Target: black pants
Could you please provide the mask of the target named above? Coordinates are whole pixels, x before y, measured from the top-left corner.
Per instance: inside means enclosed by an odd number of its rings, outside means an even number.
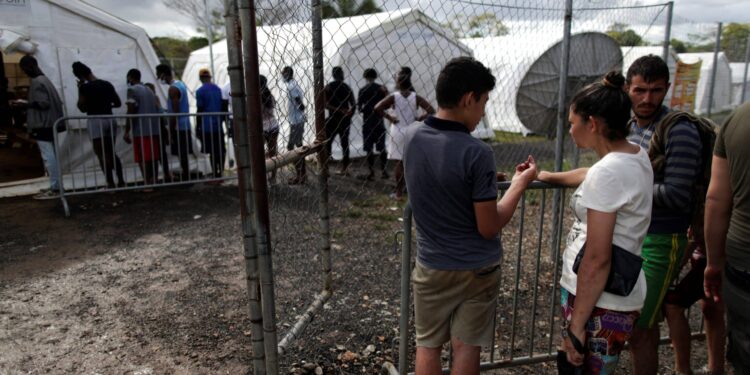
[[[122,186],[125,184],[121,162],[114,150],[115,146],[115,134],[103,134],[102,137],[93,139],[92,143],[94,151],[99,161],[101,169],[105,174],[108,187],[112,188],[116,186],[113,177],[113,169],[115,169],[118,180],[118,185]]]
[[[331,115],[326,120],[326,136],[329,140],[327,144],[327,148],[329,156],[330,157],[332,149],[332,142],[336,135],[339,135],[343,156],[343,164],[345,168],[349,163],[349,134],[351,122],[351,116]]]

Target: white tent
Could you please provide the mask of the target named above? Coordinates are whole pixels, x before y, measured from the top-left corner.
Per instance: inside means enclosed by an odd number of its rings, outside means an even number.
[[[526,134],[534,132],[553,136],[557,118],[557,109],[559,100],[559,79],[562,47],[561,26],[554,24],[549,31],[542,28],[529,32],[493,37],[462,39],[473,51],[475,57],[491,69],[496,78],[496,87],[490,94],[490,99],[487,106],[485,119],[493,129]],[[562,100],[567,101],[576,91],[593,80],[601,77],[612,69],[620,69],[622,57],[619,46],[614,40],[605,34],[594,32],[583,32],[572,35],[571,42],[567,97]]]
[[[707,53],[682,53],[678,55],[680,60],[688,64],[692,64],[702,61],[700,75],[697,86],[696,95],[695,112],[698,114],[704,114],[708,112],[709,104],[709,95],[711,83],[714,55],[711,51]],[[716,113],[732,109],[731,76],[731,71],[728,60],[723,52],[719,52],[717,64],[716,81],[713,98],[713,104],[711,108],[711,113]]]
[[[621,48],[623,57],[623,75],[626,75],[627,71],[635,60],[643,56],[650,55],[655,55],[663,58],[662,54],[664,49],[660,46],[628,46]],[[670,77],[670,83],[671,81],[673,84],[676,71],[676,65],[679,58],[670,45],[668,52],[668,57],[666,62],[669,69]],[[664,105],[669,105],[672,95],[672,88],[671,85],[664,100]]]
[[[730,63],[730,66],[732,74],[732,107],[738,106],[743,103],[741,101],[742,96],[743,84],[747,78],[748,82],[745,86],[745,101],[750,101],[750,71],[748,71],[748,77],[745,77],[745,73],[746,63]]]
[[[136,68],[141,70],[143,82],[156,82],[155,71],[158,60],[147,35],[143,29],[78,0],[39,0],[35,1],[0,1],[0,31],[2,35],[1,46],[5,53],[17,52],[31,54],[37,59],[44,74],[51,79],[64,103],[65,114],[70,117],[83,115],[77,109],[78,88],[71,67],[73,62],[80,61],[89,66],[97,77],[111,82],[124,103],[126,95],[126,74],[129,69]],[[69,131],[62,134],[61,163],[63,170],[97,169],[98,165],[87,135],[83,132]],[[124,164],[132,162],[132,148],[119,139],[117,146],[118,153]],[[69,128],[85,127],[85,121],[69,122]],[[115,113],[124,113],[126,109],[124,104]],[[160,90],[159,96],[164,104],[164,92]]]
[[[416,92],[436,106],[434,84],[441,67],[451,58],[471,54],[470,50],[453,37],[453,33],[447,30],[417,9],[400,10],[346,18],[328,19],[323,21],[323,55],[326,81],[330,81],[331,67],[342,66],[346,77],[345,81],[355,93],[366,83],[362,76],[365,69],[374,68],[379,74],[378,82],[385,84],[389,91],[394,91],[394,74],[403,66],[412,67],[412,79]],[[310,23],[293,24],[258,27],[258,46],[260,58],[260,72],[268,78],[268,85],[278,102],[276,114],[281,124],[281,136],[279,140],[281,147],[288,133],[287,112],[287,98],[279,72],[286,65],[293,67],[295,79],[304,91],[308,122],[305,141],[313,140],[313,126],[312,36]],[[200,85],[197,72],[210,64],[208,47],[192,52],[183,73],[183,79],[190,90],[196,90]],[[227,69],[226,40],[213,45],[215,73],[214,82],[221,86],[228,82]],[[354,116],[350,136],[350,156],[363,156],[361,127],[362,119],[358,113]],[[338,159],[342,156],[337,137],[333,149],[333,157]]]

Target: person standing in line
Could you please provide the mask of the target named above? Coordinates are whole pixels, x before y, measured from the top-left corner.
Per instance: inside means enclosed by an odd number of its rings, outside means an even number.
[[[267,85],[267,78],[260,74],[259,79],[261,99],[263,134],[266,147],[266,158],[272,158],[277,156],[279,129],[279,125],[274,112],[276,107],[276,101]],[[274,169],[270,172],[269,183],[275,183],[276,179],[276,169]]]
[[[288,100],[288,121],[290,125],[290,131],[287,149],[291,151],[295,148],[303,146],[304,130],[304,126],[306,121],[304,99],[302,91],[293,76],[293,68],[286,66],[281,70],[282,78],[286,85],[287,96]],[[289,185],[304,184],[306,180],[306,167],[304,157],[295,163],[295,176],[289,179]]]
[[[184,116],[169,116],[169,123],[171,154],[179,157],[181,169],[181,180],[186,181],[190,179],[189,155],[193,153],[193,143],[191,131],[190,117],[186,115]],[[174,79],[171,67],[165,64],[161,64],[156,67],[156,77],[164,84],[169,85],[167,104],[167,112],[171,114],[189,114],[189,109],[188,93],[186,85],[182,81]]]
[[[172,178],[169,157],[167,150],[170,143],[170,136],[168,128],[168,120],[162,116],[159,120],[160,128],[160,158],[164,177],[163,179],[165,183],[172,182]],[[148,83],[148,82],[143,85],[150,90],[154,95],[155,103],[156,107],[160,113],[166,113],[166,109],[162,106],[159,98],[156,92],[156,88],[153,83]]]
[[[375,157],[373,148],[375,147],[379,153],[381,169],[381,177],[385,179],[389,178],[386,168],[387,160],[387,154],[385,146],[385,126],[382,118],[374,109],[376,104],[387,97],[388,93],[384,86],[374,82],[377,78],[377,73],[374,69],[370,68],[364,71],[363,77],[368,83],[359,90],[357,101],[357,107],[363,118],[363,147],[367,154],[367,160],[369,172],[364,178],[365,180],[372,181],[375,175],[374,167]]]
[[[397,78],[397,86],[398,90],[376,104],[375,110],[378,114],[391,122],[389,133],[388,158],[395,161],[394,174],[396,185],[394,191],[389,197],[398,200],[402,199],[405,185],[403,162],[402,164],[405,136],[408,126],[417,121],[421,121],[436,112],[428,101],[414,92],[410,77],[411,72],[402,68]],[[394,114],[385,113],[387,108],[393,108]],[[419,115],[420,108],[426,113]]]
[[[224,86],[221,87],[222,93],[222,111],[230,114],[225,118],[227,139],[229,143],[229,147],[230,146],[234,145],[230,142],[234,142],[233,116],[231,100],[232,102],[231,93],[231,82],[227,82]],[[231,149],[230,149],[227,156],[228,160],[228,168],[233,168],[235,164],[235,156]]]
[[[338,134],[342,151],[342,166],[338,174],[343,175],[348,175],[349,155],[349,135],[352,116],[354,111],[355,103],[354,95],[351,89],[344,81],[343,67],[337,66],[332,69],[333,81],[327,84],[324,89],[324,96],[327,110],[329,115],[326,119],[325,127],[328,140],[326,144],[328,151],[329,158],[331,158],[332,143],[334,139]]]
[[[747,141],[750,137],[750,103],[745,103],[736,109],[727,119],[719,132],[713,153],[711,175],[705,206],[705,230],[708,262],[704,275],[704,288],[706,297],[718,302],[723,301],[726,307],[727,331],[728,340],[727,359],[733,368],[736,375],[750,375],[750,284],[750,173],[750,150],[747,146]]]
[[[202,152],[209,154],[213,173],[213,178],[221,178],[223,173],[226,149],[221,115],[206,115],[196,117],[196,134],[202,144]],[[199,70],[199,78],[202,84],[195,94],[196,99],[197,113],[217,113],[222,111],[222,98],[221,89],[211,81],[211,72],[204,68]]]
[[[569,110],[570,134],[577,147],[594,151],[601,159],[584,173],[541,171],[538,177],[540,181],[576,188],[571,199],[574,220],[563,256],[562,275],[560,281],[563,318],[561,350],[558,354],[558,370],[562,375],[579,366],[582,374],[613,374],[617,368],[621,352],[632,331],[646,296],[646,279],[639,264],[630,268],[623,267],[623,263],[613,260],[631,257],[638,259],[649,226],[653,199],[653,173],[647,152],[628,140],[631,101],[623,89],[625,78],[618,72],[610,72],[601,80],[585,87],[573,97]],[[615,272],[629,288],[611,289],[608,284],[609,276]]]
[[[54,123],[64,115],[62,102],[53,84],[43,73],[39,67],[37,61],[34,57],[27,55],[20,58],[19,65],[21,69],[31,80],[27,102],[19,99],[10,103],[14,108],[26,108],[27,126],[30,137],[36,141],[50,181],[50,188],[34,195],[33,199],[53,199],[58,197],[60,186],[58,178],[59,170],[58,162],[56,157],[54,139]]]
[[[77,79],[77,83],[79,90],[79,96],[77,104],[79,110],[90,116],[99,115],[113,115],[112,108],[117,108],[122,105],[121,100],[110,82],[96,78],[89,67],[79,61],[72,64],[73,73]],[[102,170],[105,174],[108,188],[121,187],[125,186],[121,161],[115,151],[117,128],[117,120],[110,118],[89,118],[87,122],[87,128],[93,147],[94,151],[98,158]],[[113,177],[113,168],[116,173],[118,181],[116,186]]]
[[[526,187],[536,176],[536,164],[530,155],[525,163],[518,165],[510,187],[499,202],[495,162],[492,147],[469,135],[484,115],[489,92],[495,87],[495,80],[490,71],[479,62],[469,57],[459,57],[448,62],[438,75],[436,89],[438,113],[406,129],[403,159],[417,233],[417,261],[412,273],[414,296],[414,320],[416,335],[416,375],[442,374],[441,357],[442,346],[450,340],[453,356],[451,373],[468,375],[479,374],[481,346],[490,346],[494,333],[494,312],[497,304],[502,246],[499,236],[502,229],[510,220]]]
[[[145,117],[141,118],[128,119],[123,137],[126,143],[133,144],[134,161],[139,164],[144,180],[145,185],[152,185],[158,183],[158,167],[161,156],[160,117]],[[128,109],[126,114],[134,114],[151,115],[161,113],[160,109],[157,105],[157,99],[153,92],[141,83],[141,72],[136,69],[130,69],[126,76],[128,86],[126,104]],[[151,188],[145,188],[143,192],[151,192]],[[131,139],[131,128],[133,137]]]

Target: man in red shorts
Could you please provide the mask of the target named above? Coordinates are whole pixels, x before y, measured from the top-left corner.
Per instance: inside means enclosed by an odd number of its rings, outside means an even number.
[[[134,159],[140,166],[144,181],[146,186],[155,184],[158,179],[158,168],[161,152],[160,117],[145,117],[128,119],[123,139],[128,143],[133,143]],[[131,69],[126,76],[128,85],[127,96],[127,114],[158,114],[161,110],[157,107],[155,97],[153,92],[141,83],[141,73],[136,69]],[[151,191],[147,187],[144,191]],[[131,127],[133,136],[131,140]]]

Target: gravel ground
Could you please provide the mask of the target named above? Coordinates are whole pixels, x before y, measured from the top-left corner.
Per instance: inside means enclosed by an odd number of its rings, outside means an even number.
[[[234,374],[250,372],[251,342],[237,191],[232,183],[217,188],[198,184],[191,187],[162,189],[150,194],[128,192],[75,197],[70,200],[74,216],[64,219],[59,201],[33,201],[25,197],[0,200],[0,373],[153,374]],[[385,361],[397,363],[399,300],[400,252],[394,246],[395,233],[402,229],[402,205],[386,198],[391,186],[386,180],[365,183],[357,178],[334,176],[330,184],[334,295],[280,361],[281,373],[314,373],[317,367],[330,374],[377,373]],[[556,281],[550,248],[550,196],[545,197],[543,238],[537,236],[543,196],[535,192],[527,199],[523,233],[519,233],[520,214],[504,232],[503,282],[498,306],[495,359],[528,355],[532,337],[535,352],[546,352],[550,339],[557,344],[557,329],[549,324],[550,311],[557,322],[558,311],[548,303]],[[280,184],[271,186],[272,239],[279,340],[323,287],[319,261],[318,198],[313,182],[302,187]],[[555,373],[550,364],[494,371],[498,373]],[[662,373],[670,373],[671,348],[661,347]],[[705,364],[705,352],[701,343],[694,344],[696,368]],[[537,307],[534,312],[534,275],[538,275]],[[622,373],[629,373],[625,354]],[[510,328],[514,318],[518,326],[514,334]],[[515,274],[521,276],[515,293]]]

